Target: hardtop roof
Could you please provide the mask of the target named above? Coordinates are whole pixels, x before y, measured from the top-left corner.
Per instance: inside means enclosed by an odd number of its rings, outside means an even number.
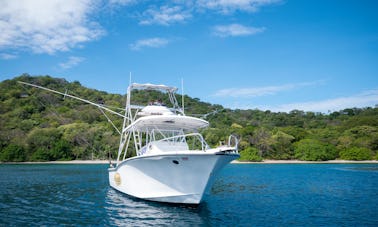
[[[130,85],[131,90],[136,89],[154,90],[161,90],[174,93],[175,92],[179,89],[178,88],[164,85],[161,84],[161,85],[147,83],[145,84],[134,83]]]

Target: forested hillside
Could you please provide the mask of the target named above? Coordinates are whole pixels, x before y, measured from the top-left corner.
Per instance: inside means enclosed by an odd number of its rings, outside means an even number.
[[[88,159],[106,159],[110,156],[115,157],[118,148],[119,138],[118,134],[108,122],[106,118],[97,108],[79,101],[38,89],[25,86],[16,81],[22,81],[36,84],[89,100],[96,103],[102,104],[114,109],[123,108],[126,96],[85,88],[77,81],[70,83],[63,79],[53,78],[49,76],[43,76],[33,77],[25,74],[11,80],[7,80],[0,83],[0,161],[36,161],[59,160]],[[198,99],[185,96],[186,115],[205,114],[206,118],[210,123],[210,127],[202,132],[210,145],[217,146],[220,141],[227,141],[228,135],[233,134],[237,135],[240,140],[239,149],[241,153],[241,160],[284,159],[315,160],[330,160],[334,159],[363,160],[378,159],[378,108],[348,109],[328,114],[317,113],[294,110],[289,113],[276,113],[268,111],[252,110],[237,110],[225,109],[221,106],[202,102]],[[149,101],[159,99],[165,100],[158,92],[137,92],[134,97],[140,105]],[[121,127],[122,119],[116,116],[110,116],[117,127]]]

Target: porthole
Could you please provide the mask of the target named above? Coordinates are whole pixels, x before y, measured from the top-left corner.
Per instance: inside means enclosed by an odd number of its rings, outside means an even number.
[[[172,161],[172,162],[177,165],[179,164],[179,161],[175,160]]]

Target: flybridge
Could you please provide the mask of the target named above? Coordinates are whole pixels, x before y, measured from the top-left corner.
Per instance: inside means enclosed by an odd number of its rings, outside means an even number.
[[[153,90],[165,92],[168,94],[169,100],[172,106],[172,108],[168,108],[169,112],[178,113],[182,115],[184,115],[184,100],[182,97],[182,108],[179,106],[175,95],[178,89],[179,88],[163,85],[159,85],[147,83],[145,84],[132,83],[128,88],[128,91],[126,103],[126,112],[129,112],[129,118],[131,115],[130,110],[133,109],[144,109],[144,112],[148,112],[149,105],[145,109],[145,106],[136,106],[131,104],[131,99],[130,101],[132,91],[135,90]],[[161,113],[158,111],[153,112],[154,114],[150,111],[149,115],[163,115],[167,113],[168,112],[164,111]],[[152,102],[150,106],[161,106],[161,104],[157,102]],[[143,113],[141,113],[137,115],[143,115]]]

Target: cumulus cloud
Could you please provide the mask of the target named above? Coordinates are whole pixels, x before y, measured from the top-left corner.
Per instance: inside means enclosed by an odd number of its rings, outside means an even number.
[[[60,51],[67,51],[84,43],[99,38],[105,33],[96,22],[90,20],[89,16],[96,7],[97,0],[34,0],[19,0],[15,1],[11,0],[2,0],[0,11],[0,48],[5,49],[22,49],[38,53],[42,53],[53,54]]]
[[[68,51],[74,48],[82,47],[86,43],[100,38],[105,35],[106,31],[96,22],[93,16],[102,7],[110,7],[115,6],[126,7],[130,7],[128,12],[136,17],[140,25],[158,25],[169,26],[176,23],[182,23],[186,22],[197,15],[206,13],[210,11],[218,11],[224,13],[232,13],[236,11],[242,11],[255,12],[261,7],[282,1],[280,0],[209,0],[187,1],[179,0],[159,2],[160,1],[152,1],[122,0],[0,0],[0,50],[13,51],[29,51],[35,53],[42,53],[53,54],[64,51]],[[236,36],[245,36],[263,32],[266,28],[261,28],[249,27],[238,24],[233,24],[229,25],[220,25],[213,28],[214,34],[221,37]],[[166,45],[168,40],[149,40],[151,44],[137,43],[131,45],[131,49],[139,49],[140,47],[147,46],[153,47]],[[2,54],[1,59],[11,59],[13,56]],[[144,7],[138,7],[143,4],[148,6],[146,11]]]
[[[202,8],[214,10],[218,11],[225,14],[229,14],[234,12],[235,11],[243,11],[254,12],[258,11],[261,7],[281,2],[281,0],[201,0],[197,1],[197,6]]]
[[[264,28],[249,27],[239,24],[232,24],[228,25],[223,25],[215,26],[213,29],[214,36],[215,35],[220,37],[237,36],[245,36],[252,35],[256,34],[261,33],[266,29]]]
[[[138,40],[134,43],[129,45],[130,49],[133,50],[139,50],[146,47],[154,48],[158,48],[166,46],[169,42],[169,40],[167,39],[155,37],[155,38],[142,39]]]
[[[142,18],[140,22],[141,25],[148,25],[155,24],[168,26],[168,25],[179,22],[183,22],[188,19],[191,18],[191,13],[187,10],[183,10],[182,7],[178,6],[168,7],[170,6],[161,6],[161,7],[157,9],[151,8],[144,12]]]
[[[248,12],[252,13],[258,11],[261,7],[274,4],[282,1],[280,0],[206,0],[190,1],[176,0],[169,2],[164,2],[164,5],[151,5],[147,10],[140,14],[139,18],[140,22],[139,23],[143,25],[150,25],[154,24],[167,26],[176,23],[180,22],[184,22],[196,15],[207,12],[212,11],[220,12],[222,14],[231,14],[237,11],[241,11]],[[249,32],[261,32],[261,28],[248,28]],[[129,3],[135,1],[129,0],[111,0],[116,2],[120,1]]]
[[[59,67],[63,69],[68,69],[73,67],[77,65],[85,60],[85,58],[81,57],[74,56],[70,56],[67,61],[63,62],[59,64]]]

